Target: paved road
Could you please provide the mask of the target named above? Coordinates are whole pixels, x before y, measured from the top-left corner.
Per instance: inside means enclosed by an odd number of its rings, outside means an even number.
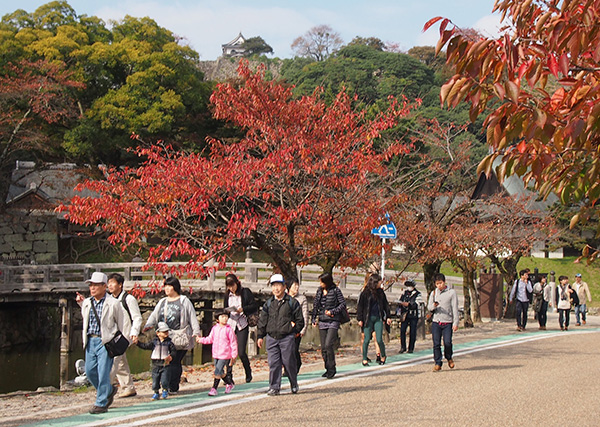
[[[505,335],[489,339],[465,340],[455,346],[456,369],[450,370],[445,364],[441,373],[432,372],[431,349],[425,349],[410,355],[391,355],[388,365],[365,368],[357,364],[342,366],[334,380],[321,379],[321,370],[301,375],[301,393],[293,396],[286,387],[278,397],[265,397],[266,383],[255,383],[238,386],[232,395],[210,398],[202,393],[129,407],[116,408],[101,416],[84,415],[47,421],[42,425],[140,425],[163,426],[168,425],[191,426],[199,425],[276,426],[289,424],[308,425],[458,425],[462,426],[499,425],[563,425],[570,422],[580,426],[600,426],[600,365],[599,359],[600,327],[587,327],[567,332],[552,331]]]

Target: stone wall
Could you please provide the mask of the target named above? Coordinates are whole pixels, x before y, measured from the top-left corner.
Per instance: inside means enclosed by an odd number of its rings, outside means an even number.
[[[0,337],[0,348],[10,347],[15,345],[45,342],[49,340],[56,340],[60,335],[60,331],[61,313],[59,308],[40,305],[20,303],[9,305],[5,304],[0,307]]]
[[[57,226],[58,225],[56,216],[52,215],[20,215],[3,215],[0,219],[0,255],[5,263],[24,263],[28,264],[33,261],[37,264],[56,264],[59,260]]]
[[[216,60],[212,61],[201,61],[199,67],[205,75],[205,80],[210,81],[225,81],[225,80],[237,77],[237,70],[239,63],[239,58],[228,58],[220,57]],[[270,62],[265,64],[267,67],[266,71],[269,77],[277,80],[280,76],[280,72],[282,61],[268,61]],[[249,61],[250,68],[254,70],[262,62],[258,61]]]

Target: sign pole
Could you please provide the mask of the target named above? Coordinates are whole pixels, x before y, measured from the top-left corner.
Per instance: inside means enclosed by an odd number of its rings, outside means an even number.
[[[381,275],[382,281],[385,277],[385,248],[384,246],[386,242],[386,238],[382,238],[381,240],[382,242],[382,246],[381,259],[382,257],[381,264]]]

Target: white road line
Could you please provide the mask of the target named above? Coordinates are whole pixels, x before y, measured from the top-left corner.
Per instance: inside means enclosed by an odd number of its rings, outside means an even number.
[[[242,395],[232,396],[229,400],[217,401],[206,401],[170,407],[169,410],[189,409],[183,412],[165,414],[165,409],[160,409],[142,414],[135,414],[122,417],[113,418],[100,422],[86,425],[92,426],[115,425],[122,422],[126,426],[139,426],[154,423],[158,423],[166,420],[171,421],[175,418],[196,414],[230,406],[266,398],[267,386],[261,389],[257,389]],[[385,372],[394,371],[431,362],[431,354],[414,359],[395,362],[390,363],[388,367],[375,366],[341,374],[330,380],[322,380],[308,379],[299,382],[301,391],[308,390],[352,379],[364,377]],[[493,342],[457,350],[453,353],[457,355],[464,355],[504,347],[561,336],[570,336],[574,334],[597,333],[597,331],[574,331],[567,334],[561,332],[532,336],[525,336],[503,341]],[[160,414],[159,416],[131,422],[126,421],[154,414]]]

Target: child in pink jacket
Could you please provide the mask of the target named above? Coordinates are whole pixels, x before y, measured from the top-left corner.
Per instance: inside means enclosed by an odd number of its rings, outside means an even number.
[[[207,395],[212,396],[218,396],[217,388],[222,378],[226,385],[224,393],[229,394],[235,386],[232,378],[231,369],[234,364],[238,354],[237,341],[236,335],[230,325],[228,325],[229,313],[221,311],[214,314],[218,321],[213,327],[210,333],[207,337],[202,337],[197,339],[198,343],[205,344],[212,344],[212,354],[215,366],[213,386]],[[225,370],[226,365],[228,367],[226,375]]]

